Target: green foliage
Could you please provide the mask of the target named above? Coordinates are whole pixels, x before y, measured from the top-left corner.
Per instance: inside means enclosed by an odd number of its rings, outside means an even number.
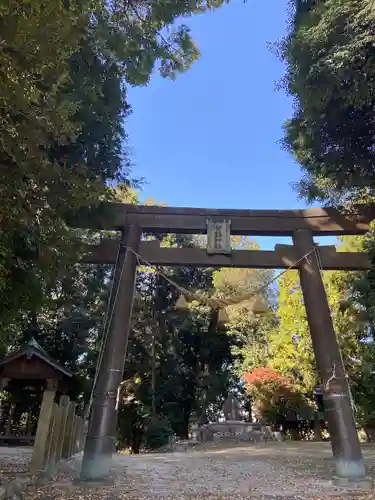
[[[75,103],[61,95],[61,90],[69,79],[68,59],[70,54],[77,49],[87,7],[85,2],[72,2],[68,12],[61,1],[47,7],[41,2],[1,2],[0,19],[2,38],[2,48],[0,56],[0,102],[2,119],[0,125],[0,218],[1,222],[0,285],[1,302],[4,307],[1,311],[0,324],[2,328],[14,320],[21,307],[30,308],[41,300],[42,292],[39,283],[35,261],[40,253],[40,244],[48,244],[49,237],[43,229],[56,223],[55,213],[50,209],[49,202],[56,206],[54,201],[55,192],[51,179],[59,181],[61,167],[49,161],[47,148],[53,142],[63,143],[76,134],[77,128],[70,118],[76,111]],[[60,231],[60,224],[57,224],[56,233]]]
[[[107,284],[108,266],[80,265],[76,264],[64,278],[59,280],[55,287],[49,290],[48,300],[40,311],[24,315],[19,330],[13,331],[13,336],[7,347],[13,350],[21,347],[30,340],[34,338],[39,344],[51,357],[74,373],[75,378],[71,393],[72,397],[83,405],[87,402],[95,369],[95,360],[98,348],[97,341],[103,325],[105,310],[105,302],[108,296]]]
[[[345,238],[351,242],[355,250],[368,252],[372,266],[366,273],[351,273],[347,278],[347,298],[350,298],[346,303],[347,308],[356,312],[358,334],[357,335],[358,342],[357,347],[357,358],[361,360],[361,365],[356,370],[352,370],[351,376],[353,393],[358,412],[358,417],[361,423],[368,427],[375,425],[375,395],[373,389],[373,382],[375,366],[374,331],[375,296],[374,293],[374,271],[375,267],[374,254],[374,233],[372,227],[370,232],[365,237],[349,238]],[[344,245],[347,244],[344,240]]]
[[[290,33],[280,45],[281,58],[287,63],[287,71],[283,84],[287,91],[295,100],[294,117],[285,124],[285,145],[293,154],[302,167],[304,177],[296,186],[303,197],[339,203],[347,203],[351,201],[364,201],[373,196],[374,182],[373,168],[374,160],[374,129],[373,112],[375,91],[373,37],[375,25],[375,13],[372,0],[326,0],[317,2],[296,0],[292,14]]]
[[[268,331],[273,327],[275,319],[272,309],[266,314],[260,316],[253,313],[251,300],[226,308],[230,320],[226,326],[227,332],[232,337],[232,352],[235,357],[234,370],[235,374],[240,377],[254,368],[267,362],[268,350]],[[213,272],[213,284],[216,296],[222,298],[237,297],[254,293],[264,299],[265,304],[271,303],[273,297],[272,292],[267,285],[273,279],[273,272],[268,270],[224,268]],[[259,246],[255,241],[248,238],[239,239],[235,238],[232,246],[246,250],[259,250]]]
[[[126,100],[126,83],[142,85],[148,82],[155,67],[159,66],[162,75],[172,77],[190,67],[199,54],[186,26],[178,24],[181,17],[218,8],[223,2],[178,2],[174,0],[147,2],[69,2],[69,8],[60,0],[46,7],[41,2],[0,2],[0,24],[2,35],[0,59],[0,103],[2,119],[0,125],[0,229],[1,233],[0,272],[0,329],[6,330],[19,319],[21,313],[41,307],[47,287],[77,260],[80,249],[74,233],[66,225],[67,212],[72,213],[112,196],[114,191],[108,185],[118,182],[130,183],[130,161],[127,155],[124,120],[130,110]]]
[[[365,277],[362,273],[331,271],[326,271],[323,276],[334,325],[357,409],[357,417],[363,422],[371,418],[375,407],[375,401],[369,383],[375,364],[373,341],[369,336],[372,321],[371,310],[366,310],[369,298],[367,294],[371,270]],[[296,271],[287,271],[279,281],[278,325],[269,335],[270,358],[269,364],[280,373],[291,378],[299,389],[311,399],[315,388],[320,382],[317,372],[298,275]],[[343,237],[337,251],[359,251],[366,241],[359,237]],[[361,361],[360,365],[352,362],[353,358]]]
[[[140,400],[136,398],[135,394],[133,381],[129,381],[129,383],[125,386],[126,398],[119,410],[118,416],[117,435],[117,448],[123,450],[129,448],[131,449],[132,453],[139,453],[142,443],[142,439],[146,423],[150,416],[147,409]]]
[[[371,334],[373,338],[375,319],[375,242],[374,225],[373,223],[370,231],[363,239],[362,237],[359,243],[358,250],[366,251],[368,253],[371,264],[370,270],[365,273],[355,275],[355,278],[352,283],[352,287],[354,299],[357,303],[360,310],[365,312],[366,317]]]
[[[290,377],[299,385],[302,390],[311,393],[317,384],[317,376],[310,335],[307,322],[305,309],[297,271],[288,271],[279,279],[279,291],[277,316],[279,321],[274,330],[270,332],[269,341],[269,349],[271,358],[270,362],[272,367],[283,375]]]
[[[38,137],[28,133],[27,137],[37,149],[35,155],[26,143],[22,148],[29,152],[26,159],[19,159],[22,168],[18,166],[18,159],[3,156],[2,171],[3,176],[0,183],[6,190],[1,199],[0,211],[8,215],[1,221],[2,241],[0,288],[4,310],[0,310],[0,320],[4,328],[23,312],[40,307],[49,287],[70,267],[79,259],[80,248],[75,237],[76,233],[67,227],[63,219],[66,209],[74,210],[96,202],[107,193],[106,180],[117,178],[121,169],[127,175],[122,143],[125,137],[122,128],[122,121],[127,109],[120,77],[113,63],[109,65],[96,53],[92,40],[87,39],[66,61],[67,78],[56,91],[56,98],[71,104],[71,112],[68,118],[76,128],[75,137],[71,135],[65,138],[59,130],[54,130]],[[37,133],[36,125],[29,122],[26,127]],[[52,118],[46,116],[45,120],[53,126]],[[24,281],[28,283],[28,288],[23,287]],[[18,103],[8,103],[14,107]]]
[[[368,356],[365,360],[365,364],[359,372],[356,378],[354,387],[353,388],[353,396],[358,409],[358,417],[360,422],[366,427],[375,428],[375,395],[374,376],[375,366],[374,362],[375,358],[374,347],[370,345],[371,352],[367,352]]]
[[[150,414],[154,398],[157,414],[168,418],[175,433],[180,437],[187,438],[189,419],[192,412],[196,412],[203,422],[206,418],[207,413],[213,407],[222,405],[229,382],[232,356],[230,339],[222,328],[218,327],[212,314],[204,307],[196,305],[184,313],[178,313],[173,308],[179,294],[169,283],[161,279],[158,284],[154,273],[143,267],[139,270],[137,282],[137,295],[133,319],[132,336],[125,371],[126,379],[141,379],[142,383],[137,386],[136,397]],[[209,290],[212,282],[212,270],[182,268],[169,270],[168,275],[172,280],[189,289],[197,291]],[[171,235],[163,241],[163,245],[188,245],[192,243],[189,238],[175,238]],[[156,307],[156,324],[152,321],[151,308]],[[155,394],[152,389],[152,378],[153,366],[155,371]],[[155,352],[152,348],[152,339],[155,335]]]
[[[143,443],[146,449],[154,450],[162,447],[168,444],[169,439],[173,434],[171,426],[169,422],[166,418],[158,418],[154,419],[151,419],[146,426],[143,436]]]
[[[373,115],[375,92],[373,36],[375,25],[375,12],[372,0],[340,0],[308,1],[296,0],[291,15],[290,32],[278,47],[281,57],[288,67],[282,85],[295,101],[294,115],[285,125],[284,144],[302,166],[303,179],[295,185],[300,195],[310,201],[316,200],[353,209],[354,204],[372,202],[374,198],[374,124]],[[372,267],[368,273],[325,273],[325,280],[335,326],[343,352],[344,357],[352,356],[362,361],[362,366],[355,368],[349,363],[347,368],[358,408],[358,415],[365,421],[373,418],[374,397],[369,386],[374,358],[373,343],[375,300],[374,291],[374,235],[373,228],[365,238],[345,238],[341,249],[368,251]],[[303,359],[306,351],[299,352],[292,344],[289,335],[277,345],[275,332],[275,366],[284,365],[287,371],[301,362],[305,387],[311,386],[312,364],[309,359]],[[306,339],[305,320],[298,317],[296,320]],[[286,311],[282,310],[281,321],[285,323]],[[345,299],[346,307],[340,307],[338,302]],[[291,317],[299,314],[290,308]],[[288,362],[283,364],[283,352]]]
[[[115,0],[111,5],[111,9],[105,10],[101,9],[97,15],[99,22],[97,31],[99,40],[103,43],[105,51],[114,52],[123,69],[127,82],[133,85],[143,85],[148,83],[156,65],[160,73],[164,77],[175,78],[178,73],[187,71],[199,56],[199,51],[191,37],[189,28],[184,24],[179,24],[180,20],[192,15],[214,10],[220,7],[227,0],[194,0],[190,1],[168,0],[156,0],[152,2],[145,0]]]
[[[310,394],[319,382],[317,375],[315,362],[302,294],[297,271],[289,271],[281,277],[279,284],[279,298],[277,315],[279,319],[278,327],[270,334],[270,343],[271,365],[282,374],[290,376],[299,384],[303,390]],[[357,295],[356,288],[359,277],[357,273],[345,273],[338,271],[327,271],[322,274],[335,329],[344,358],[352,357],[356,358],[360,355],[362,347],[360,340],[365,336],[366,325],[362,321],[361,309],[352,299]],[[353,251],[357,250],[362,241],[358,238],[345,237],[337,251]],[[343,307],[344,300],[347,305]],[[349,367],[349,372],[353,369]]]

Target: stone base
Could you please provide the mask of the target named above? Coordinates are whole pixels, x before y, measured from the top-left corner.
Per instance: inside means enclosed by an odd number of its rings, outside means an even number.
[[[374,486],[373,479],[369,477],[357,478],[345,478],[334,476],[332,480],[333,485],[344,488],[363,489],[373,489]]]

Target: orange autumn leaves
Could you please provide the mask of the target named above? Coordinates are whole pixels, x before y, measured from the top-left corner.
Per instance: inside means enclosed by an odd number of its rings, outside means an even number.
[[[292,381],[288,378],[282,375],[269,366],[255,368],[252,372],[245,374],[243,378],[245,383],[246,390],[252,400],[253,406],[257,417],[274,423],[283,420],[287,411],[292,410],[296,411],[308,409],[309,405],[307,399],[298,390]]]

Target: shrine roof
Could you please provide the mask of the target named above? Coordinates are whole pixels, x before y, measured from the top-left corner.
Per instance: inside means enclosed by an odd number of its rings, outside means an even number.
[[[0,360],[0,368],[7,364],[15,360],[24,356],[28,358],[37,357],[56,370],[62,373],[66,376],[70,378],[74,375],[72,372],[64,367],[51,357],[49,355],[35,340],[36,339],[31,339],[25,346],[15,352],[9,354]]]

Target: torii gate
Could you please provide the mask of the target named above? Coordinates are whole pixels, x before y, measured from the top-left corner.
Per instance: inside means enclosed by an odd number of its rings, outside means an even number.
[[[333,453],[335,460],[337,477],[345,479],[357,479],[365,477],[365,469],[351,405],[348,386],[342,359],[332,321],[320,270],[366,270],[371,267],[366,254],[337,252],[334,247],[319,247],[317,252],[311,252],[315,246],[312,236],[361,235],[368,231],[370,222],[375,218],[375,207],[359,206],[355,216],[346,217],[334,209],[317,208],[306,210],[225,210],[127,205],[115,203],[105,203],[97,211],[104,213],[99,223],[93,227],[93,218],[91,213],[80,216],[79,227],[95,229],[117,230],[121,232],[121,240],[103,240],[97,247],[93,247],[88,262],[115,264],[114,289],[118,289],[117,298],[103,353],[102,363],[96,384],[81,474],[83,480],[105,480],[109,474],[116,433],[116,394],[122,378],[130,325],[137,264],[137,254],[152,265],[171,266],[230,267],[253,268],[298,268],[312,342],[322,386]],[[275,251],[249,250],[232,250],[222,247],[208,251],[198,248],[161,248],[156,241],[141,241],[142,233],[164,234],[168,233],[207,234],[207,227],[217,226],[230,229],[230,235],[292,236],[294,245],[276,245]],[[308,254],[308,258],[300,259]]]

